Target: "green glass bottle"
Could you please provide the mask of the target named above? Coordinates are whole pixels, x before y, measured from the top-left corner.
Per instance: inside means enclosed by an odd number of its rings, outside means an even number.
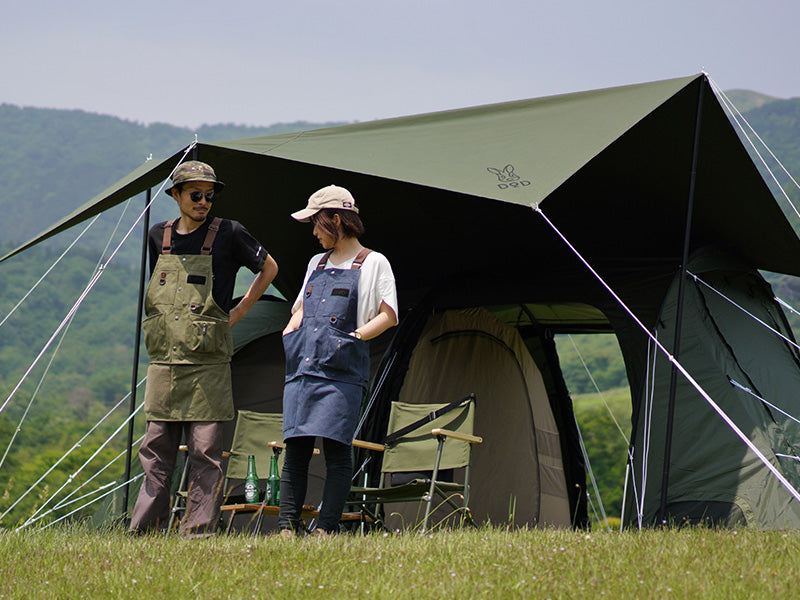
[[[278,458],[276,454],[273,454],[270,460],[270,470],[267,482],[267,504],[271,506],[279,506],[280,486],[280,477],[278,473]]]
[[[255,455],[248,455],[248,463],[244,489],[244,497],[246,503],[255,503],[259,502],[259,481],[256,473],[255,460]]]

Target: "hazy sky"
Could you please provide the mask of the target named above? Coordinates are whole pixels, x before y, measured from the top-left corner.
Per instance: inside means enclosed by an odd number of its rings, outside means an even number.
[[[144,123],[163,122],[189,127],[220,123],[260,125],[294,121],[360,121],[690,75],[704,71],[724,90],[744,88],[783,98],[800,96],[800,0],[613,0],[601,1],[475,0],[287,0],[197,0],[193,2],[88,0],[4,2],[0,24],[0,101],[23,106],[82,109]]]

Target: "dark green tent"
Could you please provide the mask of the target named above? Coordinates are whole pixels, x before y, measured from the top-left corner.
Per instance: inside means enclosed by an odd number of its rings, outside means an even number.
[[[425,324],[421,311],[486,306],[519,329],[544,375],[551,406],[562,433],[561,442],[568,481],[583,487],[582,463],[573,440],[570,404],[551,342],[552,333],[570,331],[614,331],[625,359],[636,415],[642,401],[648,370],[647,337],[534,208],[538,208],[649,329],[659,326],[665,298],[688,257],[712,249],[757,275],[755,268],[800,276],[800,242],[738,137],[704,75],[657,82],[399,118],[312,131],[196,145],[197,157],[212,164],[229,187],[215,207],[222,215],[242,221],[265,244],[281,266],[276,285],[288,298],[297,293],[308,257],[317,249],[307,227],[288,218],[316,188],[333,183],[350,188],[358,201],[367,226],[365,244],[382,250],[393,263],[406,324],[399,328],[392,346],[395,356],[408,356]],[[182,151],[161,161],[150,161],[8,256],[161,183],[183,155]],[[725,485],[750,477],[759,466],[722,452],[710,452],[701,477],[735,471]],[[703,509],[704,498],[687,497],[701,474],[680,468],[667,476],[666,510],[690,499]],[[379,395],[372,435],[379,436],[382,410],[403,381],[402,361],[395,361]],[[747,522],[760,527],[800,526],[800,509],[795,502],[779,511],[781,519],[752,518]],[[683,408],[694,393],[680,386],[653,400]],[[661,468],[652,467],[645,483],[650,499],[661,492]],[[689,441],[681,428],[675,428],[668,467]],[[766,412],[759,427],[782,427]],[[707,428],[726,428],[721,419],[705,418]],[[702,371],[712,363],[702,362],[686,366],[690,372]],[[571,494],[571,514],[575,514],[582,494]],[[652,522],[657,514],[649,509],[643,520]],[[741,315],[725,315],[733,325]],[[786,503],[778,488],[775,502]],[[420,308],[410,319],[404,310]],[[753,360],[770,360],[765,352]],[[726,497],[739,498],[735,488]]]

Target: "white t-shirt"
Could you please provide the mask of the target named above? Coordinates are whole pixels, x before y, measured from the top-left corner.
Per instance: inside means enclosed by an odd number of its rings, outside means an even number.
[[[376,251],[371,251],[361,265],[358,289],[357,323],[356,328],[361,327],[379,314],[380,304],[384,302],[395,312],[395,319],[399,315],[397,295],[394,276],[388,259],[382,254]],[[292,313],[296,312],[300,307],[307,284],[311,274],[317,267],[325,253],[321,253],[312,257],[309,262],[303,284],[292,308]],[[355,257],[340,264],[335,264],[329,259],[325,268],[350,269]]]

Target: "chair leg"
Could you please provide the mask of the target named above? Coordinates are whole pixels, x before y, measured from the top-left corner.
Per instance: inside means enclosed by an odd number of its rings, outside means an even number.
[[[185,450],[186,454],[184,458],[184,464],[179,484],[175,495],[173,499],[167,531],[171,532],[174,524],[177,512],[181,510],[179,504],[182,498],[180,494],[185,489],[188,476],[189,463],[188,454],[188,449]],[[179,450],[184,451],[183,447]],[[185,500],[184,502],[184,509],[185,507]]]
[[[435,486],[438,474],[445,438],[445,436],[437,436],[438,442],[437,454],[432,475],[431,484],[426,500],[426,507],[423,525],[421,532],[425,533],[427,529],[431,508],[433,501]]]
[[[361,537],[364,537],[366,533],[365,512],[366,510],[365,504],[366,500],[366,494],[362,494],[361,517],[361,522],[359,528]],[[368,483],[368,474],[365,468],[364,470],[363,486],[366,490]]]
[[[471,459],[472,446],[470,444],[469,449],[470,455],[468,459],[469,461],[466,466],[465,470],[463,510],[462,520],[464,516],[475,526],[469,507],[470,481]]]
[[[260,531],[264,513],[268,498],[265,492],[265,496],[260,506],[252,535],[254,537],[256,537]]]
[[[236,510],[231,510],[230,513],[228,523],[225,532],[226,535],[229,535],[231,530],[234,519],[236,515]]]

